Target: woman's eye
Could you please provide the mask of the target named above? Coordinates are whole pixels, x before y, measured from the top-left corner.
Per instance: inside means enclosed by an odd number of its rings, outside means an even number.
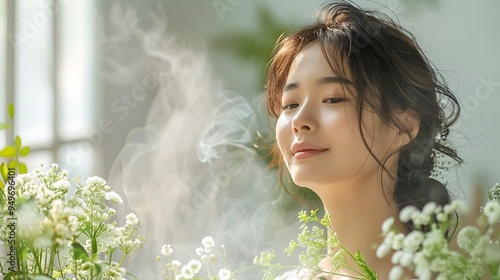
[[[293,109],[299,106],[297,105],[299,104],[294,103],[292,104],[286,104],[282,106],[282,110],[288,110]]]
[[[343,98],[335,98],[331,97],[333,98],[328,98],[323,101],[324,103],[328,103],[333,104],[331,103],[336,103],[340,102],[344,100]]]

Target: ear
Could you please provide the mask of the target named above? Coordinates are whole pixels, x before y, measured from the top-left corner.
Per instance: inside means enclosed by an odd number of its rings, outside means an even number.
[[[397,117],[399,122],[402,126],[402,127],[398,133],[398,142],[399,148],[407,144],[413,140],[417,135],[419,131],[420,123],[420,119],[417,113],[408,110],[400,113],[397,113]]]

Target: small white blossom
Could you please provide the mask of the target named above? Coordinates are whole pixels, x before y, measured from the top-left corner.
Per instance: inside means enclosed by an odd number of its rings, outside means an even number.
[[[227,269],[224,268],[219,270],[218,275],[220,279],[221,280],[227,280],[231,279],[231,271]]]
[[[437,204],[434,202],[430,202],[426,204],[423,209],[422,212],[424,215],[430,216],[435,213],[433,212],[436,210]]]
[[[472,226],[467,226],[463,228],[462,228],[459,233],[457,237],[457,242],[460,248],[470,253],[475,250],[478,245],[481,235],[481,234],[477,228]]]
[[[115,192],[113,191],[109,192],[108,191],[105,195],[105,199],[112,202],[122,204],[123,202],[122,198]]]
[[[401,256],[400,262],[399,262],[402,267],[409,267],[412,262],[413,258],[413,254],[409,252],[403,252],[403,254]]]
[[[168,244],[169,245],[165,244],[167,245],[163,245],[161,250],[161,254],[165,256],[169,256],[172,255],[173,251],[172,246]]]
[[[390,217],[383,222],[382,227],[382,234],[384,235],[388,233],[394,223],[394,218],[392,217]]]
[[[197,247],[195,250],[197,255],[200,256],[204,253],[204,249],[201,247]]]
[[[204,247],[205,252],[209,252],[215,245],[215,243],[212,237],[211,236],[207,236],[202,239],[202,244]]]
[[[487,218],[489,224],[492,225],[496,223],[500,220],[500,203],[497,201],[488,201],[485,205],[483,209],[484,214]]]
[[[394,266],[391,270],[389,274],[389,279],[392,280],[400,280],[403,275],[403,269],[399,266]]]
[[[402,251],[397,251],[392,255],[391,260],[392,264],[396,265],[399,264],[401,257],[403,253]]]
[[[424,235],[422,232],[416,231],[412,231],[411,233],[407,235],[403,241],[403,247],[406,251],[413,252],[417,251],[417,250],[424,240]]]
[[[384,257],[390,252],[391,248],[388,244],[384,242],[377,248],[376,254],[378,258],[382,258]]]
[[[415,206],[411,205],[409,205],[402,209],[399,214],[399,217],[402,222],[405,223],[409,222],[414,212],[418,212],[418,210]]]

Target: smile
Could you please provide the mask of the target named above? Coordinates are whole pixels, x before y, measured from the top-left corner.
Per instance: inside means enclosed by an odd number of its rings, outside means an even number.
[[[301,150],[303,151],[299,151],[294,154],[294,158],[297,159],[304,159],[312,157],[320,154],[328,150]]]

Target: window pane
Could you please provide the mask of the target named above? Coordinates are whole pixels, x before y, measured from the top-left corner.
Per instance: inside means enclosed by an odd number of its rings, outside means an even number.
[[[64,145],[59,149],[59,157],[57,162],[61,168],[68,170],[70,179],[80,175],[84,179],[92,175],[94,170],[92,169],[95,156],[94,153],[94,148],[92,144],[88,141],[83,141]]]
[[[93,22],[91,19],[96,17],[92,16],[93,10],[92,1],[86,0],[75,0],[61,6],[60,31],[60,53],[59,82],[60,118],[58,121],[61,127],[60,130],[62,139],[72,139],[85,138],[86,132],[90,129],[91,117],[91,103],[93,100],[94,86],[94,82],[92,78],[92,72],[95,58],[93,56]]]
[[[7,122],[6,107],[5,77],[6,73],[6,56],[5,58],[6,50],[6,44],[8,44],[8,40],[4,40],[0,45],[0,122]],[[6,31],[6,1],[0,1],[0,38],[7,38]],[[6,145],[6,135],[5,130],[0,130],[0,149]]]
[[[46,143],[52,140],[52,132],[53,100],[51,80],[52,44],[51,46],[52,28],[52,17],[47,8],[43,6],[46,1],[20,0],[16,0],[16,30],[15,37],[16,69],[16,91],[15,95],[16,117],[16,134],[20,134],[28,145]]]

